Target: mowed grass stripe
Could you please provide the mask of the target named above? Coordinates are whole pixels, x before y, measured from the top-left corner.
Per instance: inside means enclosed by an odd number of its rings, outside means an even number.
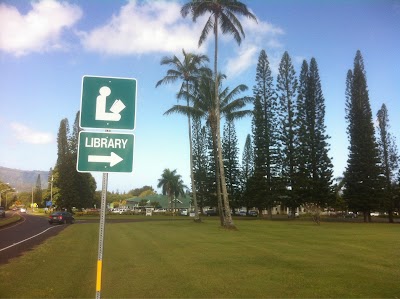
[[[305,221],[236,221],[240,231],[232,232],[218,228],[218,220],[205,219],[205,223],[198,224],[191,221],[143,222],[106,224],[103,266],[102,297],[107,298],[208,298],[212,297],[239,298],[293,297],[302,298],[340,297],[365,298],[395,298],[400,294],[400,287],[397,280],[400,275],[400,271],[396,264],[400,241],[398,237],[400,226],[387,224],[324,223],[320,226]],[[1,297],[21,297],[38,298],[95,297],[95,287],[98,233],[98,224],[71,225],[60,234],[32,251],[6,265],[0,266],[0,281]]]

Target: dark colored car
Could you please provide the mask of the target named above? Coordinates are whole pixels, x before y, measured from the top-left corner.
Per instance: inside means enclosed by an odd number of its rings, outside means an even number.
[[[4,217],[3,218],[6,216],[4,207],[0,207],[0,217]]]
[[[205,215],[208,216],[216,216],[218,215],[217,211],[211,209],[206,211],[205,210]]]
[[[50,224],[57,223],[59,224],[74,223],[75,220],[72,214],[68,212],[58,211],[60,212],[55,212],[50,215],[48,220]]]

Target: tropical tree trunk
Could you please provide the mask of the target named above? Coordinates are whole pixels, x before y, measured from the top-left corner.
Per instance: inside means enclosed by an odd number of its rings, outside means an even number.
[[[171,194],[169,196],[170,203],[169,204],[170,212],[173,213],[173,198]]]
[[[221,186],[220,171],[218,159],[218,150],[216,134],[216,116],[212,116],[210,119],[210,123],[212,138],[214,156],[215,166],[216,191],[217,195],[217,201],[219,214],[220,222],[221,226],[224,226],[225,222],[225,215],[223,211],[223,206],[221,192]]]
[[[217,198],[218,208],[220,221],[220,225],[223,226],[224,226],[225,220],[225,216],[223,211],[223,207],[221,189],[221,183],[219,169],[217,166],[216,171],[216,182]],[[215,158],[215,162],[217,163],[217,158]]]
[[[268,208],[268,213],[269,219],[273,220],[272,219],[272,208],[270,205]]]
[[[231,229],[236,229],[231,216],[227,191],[226,184],[224,167],[223,162],[221,141],[220,136],[220,110],[219,95],[218,93],[219,89],[218,70],[217,66],[218,58],[218,15],[215,13],[214,32],[215,41],[214,64],[215,86],[215,103],[216,125],[216,132],[215,137],[217,142],[218,160],[218,165],[215,167],[219,167],[220,177],[220,181],[222,189],[223,205],[223,211],[219,212],[224,214],[224,222],[223,227]]]
[[[389,210],[388,213],[388,219],[389,223],[394,223],[394,219],[393,214],[394,216],[393,210]]]
[[[228,195],[227,191],[225,175],[224,168],[222,153],[222,149],[219,131],[219,120],[218,122],[217,139],[218,151],[218,155],[220,174],[220,178],[222,190],[223,204],[223,212],[225,216],[224,218],[225,222],[224,223],[224,227],[231,229],[236,229],[231,214]]]

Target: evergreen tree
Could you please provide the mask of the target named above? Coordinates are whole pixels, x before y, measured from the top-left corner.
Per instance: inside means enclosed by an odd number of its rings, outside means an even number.
[[[83,208],[92,207],[95,203],[95,199],[96,183],[94,177],[89,173],[82,173],[75,171],[74,180],[74,187],[76,191],[77,196],[75,200],[75,207],[80,209]],[[80,112],[78,111],[75,118],[72,134],[70,138],[70,144],[73,166],[75,166],[77,160],[79,132],[81,131],[79,124]]]
[[[70,212],[75,205],[76,198],[78,195],[74,187],[74,175],[76,171],[75,166],[69,142],[69,126],[68,119],[63,119],[60,123],[57,140],[58,146],[58,155],[56,167],[58,174],[57,178],[56,185],[59,189],[59,195],[56,204],[58,208],[70,210]]]
[[[271,209],[274,204],[280,174],[279,167],[279,158],[278,147],[279,139],[277,109],[277,100],[276,93],[273,86],[273,79],[267,55],[263,49],[260,53],[256,70],[256,84],[253,89],[254,98],[258,97],[260,101],[260,112],[253,112],[259,115],[257,121],[253,121],[253,132],[264,135],[258,137],[254,136],[254,142],[258,139],[255,151],[255,164],[260,164],[254,168],[260,168],[259,176],[264,171],[265,183],[264,206],[268,208],[271,216]],[[260,167],[264,168],[263,171]],[[259,126],[259,128],[254,127]]]
[[[279,153],[280,157],[281,172],[282,182],[284,186],[284,192],[281,196],[285,199],[284,202],[292,211],[293,216],[294,214],[294,210],[301,205],[296,183],[297,162],[297,155],[298,141],[296,135],[298,125],[295,116],[297,114],[295,101],[297,92],[297,80],[292,62],[289,54],[285,52],[281,60],[279,67],[279,73],[277,79],[277,91],[279,99],[278,106],[279,119],[280,145]]]
[[[75,207],[79,209],[82,208],[92,207],[96,201],[95,200],[95,196],[96,184],[95,180],[90,173],[80,173],[76,171],[76,166],[78,146],[79,124],[79,112],[78,112],[75,119],[72,134],[69,133],[69,123],[67,119],[63,119],[60,124],[57,141],[58,145],[58,154],[57,163],[53,175],[54,182],[53,185],[53,199],[56,206],[60,209],[66,209],[70,211]]]
[[[249,183],[250,179],[253,175],[254,171],[254,157],[252,143],[250,134],[248,134],[245,143],[242,155],[241,174],[241,204],[247,207],[251,206],[250,205],[250,195],[251,191],[249,187]]]
[[[382,173],[379,163],[379,156],[372,119],[366,76],[363,59],[360,51],[357,51],[354,61],[354,66],[353,71],[348,71],[346,83],[346,119],[348,123],[347,131],[349,140],[349,153],[345,175],[345,183],[343,196],[347,200],[349,208],[353,211],[362,211],[364,214],[364,222],[371,221],[370,212],[378,208],[382,185],[380,181],[380,176]]]
[[[389,131],[390,127],[389,122],[388,110],[385,104],[382,104],[381,109],[377,112],[379,140],[378,138],[379,155],[383,169],[384,175],[385,180],[384,185],[383,208],[388,212],[389,218],[389,222],[394,222],[393,218],[393,214],[395,207],[396,200],[396,195],[394,191],[395,179],[395,175],[399,165],[398,164],[399,157],[394,137],[393,137]]]
[[[299,81],[297,101],[297,117],[299,121],[299,125],[297,133],[299,142],[298,154],[298,159],[297,182],[300,187],[297,193],[306,201],[311,201],[309,192],[312,184],[311,179],[311,167],[310,163],[311,159],[310,134],[308,126],[309,116],[307,109],[309,94],[309,66],[306,60],[303,60],[299,77]]]
[[[299,142],[298,147],[298,160],[297,183],[299,187],[297,190],[303,201],[321,206],[326,205],[330,199],[331,194],[332,174],[333,173],[331,161],[328,155],[329,144],[326,142],[330,137],[326,135],[325,118],[325,102],[322,91],[318,68],[316,60],[312,57],[309,69],[306,61],[303,62],[299,80],[299,89],[297,101],[297,106],[298,110],[297,119],[299,125],[298,130],[298,138]]]
[[[193,165],[194,179],[196,183],[197,198],[197,202],[201,211],[203,211],[208,193],[207,180],[208,163],[207,150],[207,135],[206,128],[201,125],[201,120],[198,118],[193,118],[192,128],[193,148]]]
[[[222,145],[223,154],[226,180],[227,188],[229,196],[230,202],[230,207],[234,210],[238,206],[239,196],[240,174],[240,169],[238,157],[238,139],[237,139],[235,126],[233,120],[228,118],[224,126]]]
[[[266,151],[266,129],[265,125],[264,112],[261,101],[259,96],[256,96],[254,103],[253,118],[252,122],[253,140],[253,150],[254,172],[249,181],[248,182],[248,195],[252,194],[251,195],[250,200],[250,204],[256,207],[260,210],[267,206],[266,201],[268,196],[267,191],[266,179],[267,175],[266,166]]]

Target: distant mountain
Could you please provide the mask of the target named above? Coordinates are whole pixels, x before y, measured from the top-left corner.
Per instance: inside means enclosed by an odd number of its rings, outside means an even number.
[[[32,187],[36,187],[36,183],[38,175],[40,174],[42,189],[47,189],[48,183],[48,179],[49,171],[40,171],[36,170],[30,171],[14,169],[4,167],[0,166],[0,181],[4,183],[8,183],[14,188],[20,192],[27,192],[32,190]]]

